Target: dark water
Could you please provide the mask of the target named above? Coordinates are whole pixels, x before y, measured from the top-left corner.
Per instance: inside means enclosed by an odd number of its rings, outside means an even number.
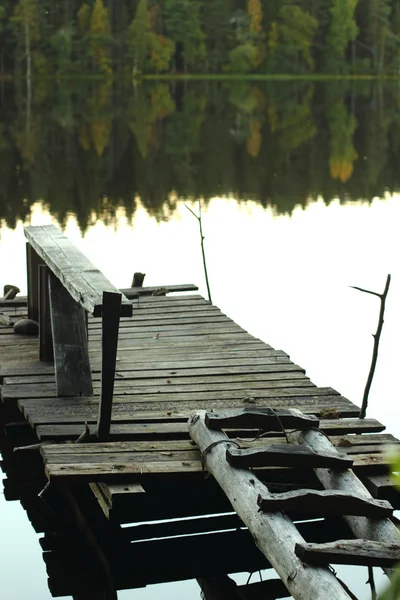
[[[49,203],[51,211],[63,223],[70,212],[76,213],[81,229],[85,229],[95,214],[111,221],[117,207],[123,204],[129,216],[134,212],[138,196],[150,214],[158,217],[173,212],[177,197],[203,197],[206,203],[211,197],[230,195],[242,202],[250,198],[265,206],[270,205],[279,213],[292,211],[295,205],[322,196],[326,203],[337,197],[343,200],[368,200],[400,187],[400,110],[398,83],[347,80],[315,83],[308,81],[274,82],[246,81],[146,82],[123,87],[116,82],[34,80],[30,98],[23,82],[14,86],[2,84],[0,94],[0,216],[10,228],[29,215],[32,203],[39,199]]]

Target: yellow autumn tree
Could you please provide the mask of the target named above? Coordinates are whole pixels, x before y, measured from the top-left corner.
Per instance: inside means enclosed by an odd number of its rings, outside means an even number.
[[[249,17],[249,30],[251,42],[253,43],[257,51],[252,61],[254,67],[257,68],[262,62],[265,56],[265,42],[264,44],[265,36],[262,25],[263,15],[261,0],[248,0],[248,4],[247,9]]]
[[[104,7],[103,0],[96,0],[91,13],[88,34],[89,42],[89,51],[94,69],[99,71],[106,75],[111,75],[112,71],[111,66],[111,52],[110,48],[111,34],[111,29],[108,10]]]
[[[354,164],[358,156],[353,144],[353,137],[357,123],[355,118],[348,111],[342,99],[328,107],[327,114],[327,118],[330,134],[330,143],[329,147],[330,151],[329,162],[330,174],[333,179],[338,179],[344,183],[349,180],[353,172]]]

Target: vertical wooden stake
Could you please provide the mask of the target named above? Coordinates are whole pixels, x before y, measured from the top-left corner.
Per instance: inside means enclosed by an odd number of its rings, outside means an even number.
[[[39,357],[41,361],[46,361],[51,362],[54,360],[53,347],[53,342],[50,313],[49,290],[49,268],[45,265],[39,265],[38,269],[39,273],[38,281],[39,285]]]
[[[40,265],[44,265],[44,262],[32,247],[28,241],[26,244],[27,270],[27,282],[28,304],[28,317],[38,322],[39,320],[39,282],[38,280],[39,276],[38,269]]]
[[[97,436],[99,441],[107,441],[109,437],[111,421],[112,403],[114,386],[118,336],[122,295],[117,293],[109,292],[103,292],[102,317],[102,361],[101,392],[97,425]]]

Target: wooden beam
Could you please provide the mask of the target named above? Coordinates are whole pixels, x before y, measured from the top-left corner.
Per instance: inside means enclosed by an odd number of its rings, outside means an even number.
[[[50,269],[45,265],[39,265],[38,269],[39,271],[39,354],[40,360],[46,362],[46,361],[51,362],[54,360],[53,347],[53,341],[50,314],[49,291],[49,277]]]
[[[156,295],[158,295],[154,293],[161,289],[166,291],[164,293],[178,293],[192,291],[197,291],[198,287],[193,284],[180,284],[176,285],[156,286],[141,287],[137,286],[133,288],[125,288],[120,290],[127,298],[131,299],[135,299],[139,297]]]
[[[117,293],[117,289],[111,283],[73,243],[56,227],[52,225],[34,226],[25,227],[24,232],[30,244],[39,256],[60,280],[74,299],[90,313],[97,317],[102,315],[102,293],[106,291],[112,293]],[[122,297],[120,308],[122,316],[132,316],[132,304],[126,297]]]
[[[285,512],[306,514],[310,517],[318,517],[348,515],[354,515],[367,517],[375,519],[392,517],[393,509],[389,502],[384,500],[368,499],[362,497],[354,494],[335,490],[323,490],[325,491],[303,489],[280,494],[272,496],[269,493],[266,497],[261,494],[258,498],[258,504],[261,510],[268,512],[276,512],[280,511]]]
[[[280,598],[286,598],[289,594],[285,585],[280,579],[270,579],[260,582],[238,586],[228,575],[221,575],[221,576],[201,578],[197,578],[198,583],[201,588],[205,600],[274,600]]]
[[[381,542],[376,542],[363,539],[357,539],[353,540],[340,540],[333,542],[320,544],[314,543],[296,544],[295,549],[296,555],[302,560],[310,564],[341,564],[371,566],[375,566],[385,568],[390,568],[400,561],[400,545]]]
[[[117,352],[119,322],[120,318],[121,294],[109,292],[104,292],[102,304],[103,308],[102,351],[102,368],[101,391],[97,427],[97,436],[99,441],[106,441],[109,437],[111,421],[112,408]]]
[[[305,415],[298,410],[294,409],[287,409],[266,407],[264,408],[248,408],[235,410],[231,410],[226,412],[210,412],[206,413],[205,420],[206,426],[210,429],[235,428],[240,427],[250,429],[256,429],[266,431],[282,431],[282,428],[294,428],[303,429],[311,427],[318,427],[319,421],[317,417],[313,415]]]
[[[55,368],[56,390],[58,397],[73,396],[92,396],[93,392],[86,331],[86,321],[85,317],[86,311],[76,302],[54,274],[50,273],[49,283],[50,295],[50,307],[53,341]]]
[[[257,499],[260,494],[265,495],[268,491],[252,472],[246,469],[233,469],[225,459],[226,447],[230,442],[226,435],[220,431],[212,431],[205,425],[205,411],[195,411],[189,420],[189,433],[205,457],[206,465],[227,496],[234,509],[250,531],[256,544],[270,562],[286,585],[290,593],[295,599],[307,597],[318,599],[348,599],[349,595],[344,590],[333,574],[327,569],[311,566],[305,567],[294,553],[294,545],[305,542],[293,523],[285,514],[270,514],[257,511]]]
[[[40,258],[28,241],[26,244],[27,272],[27,290],[28,294],[27,298],[15,298],[12,305],[17,305],[23,302],[28,304],[28,317],[38,322],[39,318],[39,271],[38,273],[39,266],[45,264],[42,258]]]
[[[283,466],[292,467],[306,467],[313,468],[317,467],[332,468],[351,468],[353,464],[353,459],[343,454],[327,452],[316,452],[306,446],[301,446],[297,444],[274,444],[268,447],[248,448],[247,449],[231,447],[227,448],[226,453],[226,457],[230,465],[238,468],[249,467]]]

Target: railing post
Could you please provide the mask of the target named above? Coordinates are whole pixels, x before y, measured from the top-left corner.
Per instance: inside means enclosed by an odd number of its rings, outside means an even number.
[[[45,265],[39,265],[38,269],[39,273],[38,282],[39,294],[39,357],[41,361],[51,362],[54,360],[53,345],[53,340],[50,314],[49,291],[49,268]]]
[[[39,320],[39,275],[38,270],[39,266],[45,264],[43,261],[32,247],[28,241],[26,244],[27,272],[27,284],[28,306],[28,317],[38,322]]]
[[[102,360],[101,391],[97,427],[97,436],[99,441],[107,441],[109,437],[111,423],[112,405],[114,386],[116,362],[118,338],[120,316],[122,295],[118,293],[108,292],[103,292],[102,313]]]

